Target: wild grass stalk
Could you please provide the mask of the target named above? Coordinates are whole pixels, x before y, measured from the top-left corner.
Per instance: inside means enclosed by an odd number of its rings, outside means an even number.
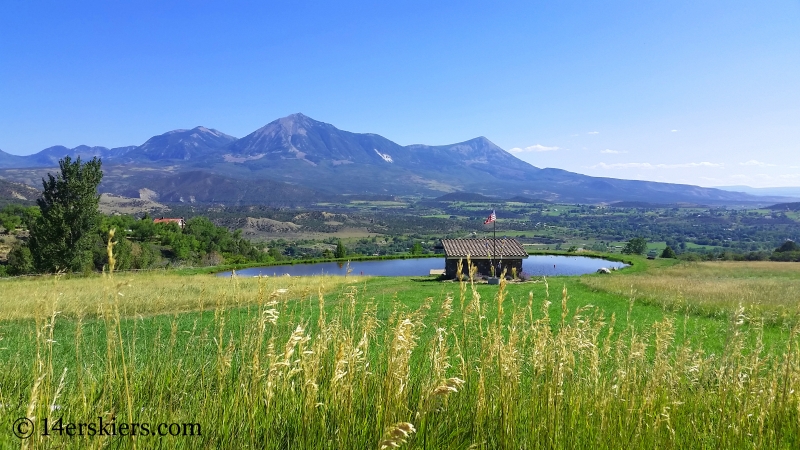
[[[592,288],[627,296],[634,289],[638,301],[659,306],[667,310],[724,319],[743,305],[747,316],[764,321],[766,325],[792,325],[800,321],[800,306],[796,300],[800,297],[800,264],[759,261],[755,262],[719,262],[685,263],[663,268],[656,272],[587,277],[581,281]]]
[[[40,301],[32,314],[33,331],[13,337],[19,346],[0,349],[0,399],[4,417],[61,418],[67,423],[102,419],[123,422],[201,424],[200,436],[36,436],[21,442],[10,433],[0,434],[0,446],[31,448],[351,448],[489,448],[493,449],[546,448],[797,448],[800,443],[800,328],[793,326],[778,349],[763,342],[764,324],[741,307],[728,316],[723,351],[707,352],[702,335],[678,340],[678,329],[687,318],[668,312],[652,324],[643,324],[630,315],[623,325],[597,305],[575,305],[566,288],[561,289],[560,304],[552,306],[547,282],[517,299],[503,279],[489,302],[473,279],[463,279],[449,292],[411,302],[375,300],[357,279],[343,284],[324,279],[281,285],[271,279],[223,280],[224,290],[211,283],[195,293],[198,303],[183,314],[153,315],[149,307],[163,311],[161,303],[123,304],[139,281],[110,278],[84,281],[104,283],[108,296],[95,308],[75,309],[81,295],[54,282],[49,304]],[[3,326],[30,327],[17,316]],[[67,317],[60,313],[64,304],[73,305]],[[213,305],[213,312],[198,304]]]

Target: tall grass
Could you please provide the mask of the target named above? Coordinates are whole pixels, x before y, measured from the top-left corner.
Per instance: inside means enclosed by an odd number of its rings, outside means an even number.
[[[241,307],[256,304],[260,291],[274,292],[280,297],[304,296],[321,288],[331,290],[351,280],[340,277],[291,277],[287,276],[275,277],[251,278],[203,276],[189,277],[166,271],[154,271],[138,273],[118,273],[111,278],[106,276],[75,277],[43,276],[20,279],[0,279],[0,320],[32,319],[50,312],[39,310],[56,304],[60,315],[71,318],[84,317],[98,317],[103,314],[102,308],[111,301],[119,310],[122,317],[133,317],[139,315],[173,314],[214,308],[218,302],[227,307]]]
[[[413,309],[396,299],[380,301],[371,296],[366,283],[346,283],[332,290],[322,278],[298,296],[282,295],[264,278],[243,295],[242,284],[228,284],[241,300],[231,302],[226,291],[204,294],[200,305],[184,305],[197,313],[146,318],[126,315],[123,299],[130,296],[116,279],[104,279],[106,296],[97,301],[97,318],[61,317],[61,305],[81,301],[81,293],[55,287],[49,308],[37,307],[29,334],[0,336],[0,403],[2,411],[0,446],[30,448],[429,448],[485,448],[500,449],[541,448],[798,448],[800,444],[800,329],[794,327],[782,348],[768,349],[759,338],[762,325],[746,323],[742,309],[730,314],[725,351],[712,355],[703,350],[702,338],[676,340],[676,318],[668,314],[651,326],[641,326],[628,317],[607,316],[597,307],[572,308],[567,290],[546,287],[542,298],[509,298],[503,281],[493,298],[483,298],[470,280],[463,280],[440,298],[429,297]],[[202,436],[158,437],[33,437],[22,442],[7,431],[16,417],[84,422],[100,417],[118,422],[169,422],[202,424]],[[560,302],[561,314],[554,318],[548,314],[551,302]]]
[[[583,282],[591,287],[622,295],[635,295],[639,301],[660,306],[669,310],[722,318],[728,317],[740,307],[744,308],[746,316],[765,321],[769,325],[795,325],[800,319],[800,264],[779,262],[759,262],[718,262],[686,263],[650,272],[619,276],[585,278]]]

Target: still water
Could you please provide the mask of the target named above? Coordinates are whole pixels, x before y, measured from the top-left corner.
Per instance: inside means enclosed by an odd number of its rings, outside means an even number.
[[[581,275],[595,272],[600,268],[621,268],[627,266],[623,263],[594,258],[575,256],[545,255],[533,255],[523,260],[523,272],[531,276]],[[349,264],[352,275],[387,276],[424,276],[429,275],[431,269],[445,269],[445,258],[416,258],[414,259],[405,259],[370,261],[354,261]],[[345,275],[348,267],[346,263],[330,262],[323,263],[269,266],[244,269],[235,271],[238,276],[279,276],[287,274],[292,276],[325,275]],[[231,276],[231,271],[217,273],[218,276]]]

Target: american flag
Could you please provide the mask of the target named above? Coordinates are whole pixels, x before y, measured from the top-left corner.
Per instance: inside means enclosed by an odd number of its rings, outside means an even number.
[[[487,219],[485,220],[484,225],[491,223],[495,221],[496,221],[496,214],[494,210],[493,210]]]

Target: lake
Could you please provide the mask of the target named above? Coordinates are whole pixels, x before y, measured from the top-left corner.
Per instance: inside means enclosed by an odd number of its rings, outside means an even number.
[[[545,276],[582,275],[596,272],[600,268],[621,268],[627,266],[623,263],[596,258],[576,256],[546,255],[532,255],[523,260],[523,273],[532,276]],[[350,263],[351,275],[386,276],[428,276],[431,269],[445,269],[445,258],[415,258],[411,259],[379,260],[373,261],[355,261]],[[243,269],[235,271],[238,276],[252,277],[261,275],[266,276],[279,276],[288,274],[292,276],[325,275],[346,275],[347,264],[338,262],[325,262],[321,263],[269,266]],[[217,273],[218,276],[231,276],[231,271]]]

